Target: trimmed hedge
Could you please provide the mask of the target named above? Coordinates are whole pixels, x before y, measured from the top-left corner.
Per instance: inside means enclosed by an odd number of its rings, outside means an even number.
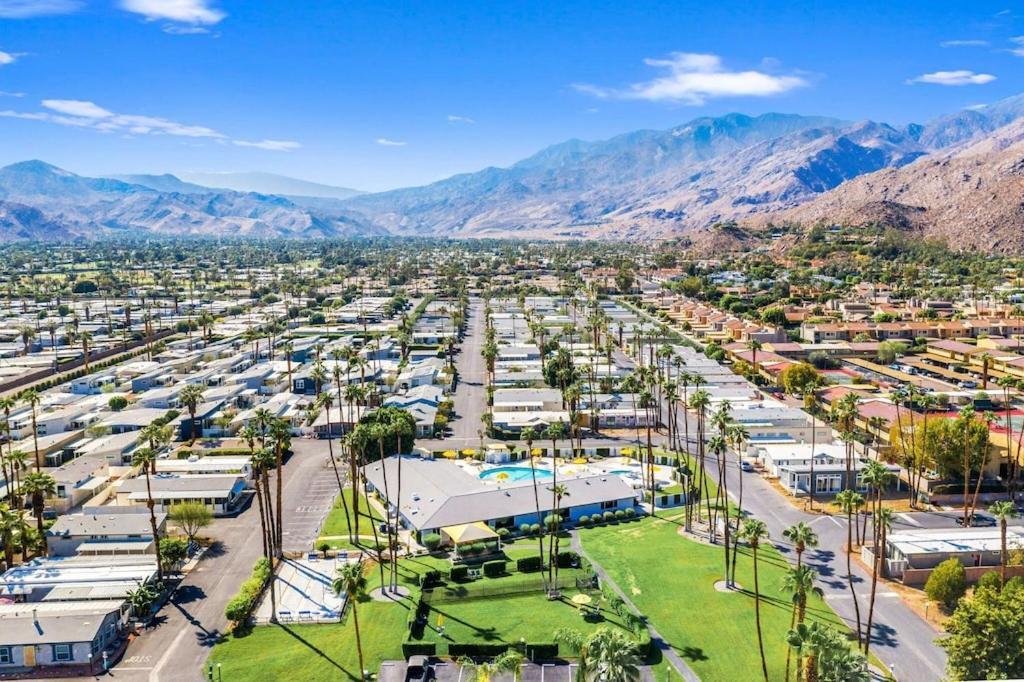
[[[450,569],[449,576],[452,581],[460,582],[468,579],[468,567],[463,565],[458,566],[454,566]]]
[[[542,660],[540,661],[557,659],[559,655],[559,645],[556,643],[527,643],[525,655],[527,659],[533,661]]]
[[[448,646],[448,657],[455,659],[461,656],[466,656],[472,658],[494,658],[501,655],[510,648],[508,644],[482,643],[450,643]]]
[[[560,551],[556,558],[557,564],[559,568],[569,568],[579,562],[579,556],[576,552],[569,550],[566,551]]]
[[[402,649],[403,657],[407,659],[413,656],[421,655],[422,656],[436,656],[437,645],[433,642],[420,642],[406,641],[402,643]]]
[[[437,586],[441,583],[441,572],[437,570],[428,570],[420,576],[420,586],[423,588],[431,588]]]
[[[496,577],[504,574],[506,571],[507,562],[504,560],[487,561],[483,565],[483,572],[486,577]]]
[[[537,572],[543,569],[542,561],[540,556],[527,556],[517,560],[516,565],[518,571],[524,573]]]
[[[271,576],[270,562],[264,557],[259,559],[255,564],[249,578],[243,582],[238,592],[228,603],[225,608],[225,616],[231,621],[237,624],[246,620],[254,608],[259,597]]]

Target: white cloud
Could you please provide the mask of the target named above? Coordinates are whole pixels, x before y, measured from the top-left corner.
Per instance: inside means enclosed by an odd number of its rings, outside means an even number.
[[[458,115],[448,115],[446,119],[450,122],[457,123],[473,124],[477,121],[469,117]]]
[[[120,4],[123,9],[130,12],[143,15],[149,20],[167,20],[190,24],[216,24],[226,17],[226,13],[211,6],[210,0],[121,0]]]
[[[5,91],[0,91],[0,97],[9,97],[20,98],[24,96],[24,93],[19,92]]]
[[[1010,39],[1017,47],[1010,49],[1011,54],[1020,57],[1024,57],[1024,36],[1018,36]]]
[[[17,55],[2,51],[0,51],[0,66],[7,65],[15,62],[18,56]]]
[[[160,29],[164,32],[171,35],[188,35],[211,34],[211,31],[207,27],[192,25],[166,24]]]
[[[65,14],[72,13],[81,8],[82,4],[79,0],[0,0],[0,18],[17,19],[41,16]]]
[[[273,140],[248,141],[242,140],[234,140],[233,144],[237,146],[255,148],[272,151],[289,151],[300,148],[301,144],[293,141]]]
[[[952,71],[939,71],[922,75],[907,81],[908,84],[923,83],[947,86],[982,85],[997,80],[995,75],[983,73],[978,73],[968,70],[954,70]]]
[[[768,96],[780,94],[808,84],[804,78],[796,75],[778,75],[759,70],[732,71],[726,68],[718,55],[674,52],[665,59],[645,58],[644,63],[651,67],[665,71],[664,75],[650,80],[632,84],[625,88],[611,88],[586,84],[573,84],[576,90],[602,99],[629,99],[674,102],[697,106],[709,99],[740,96]]]
[[[979,103],[965,107],[966,110],[975,111],[980,111],[985,109],[988,105],[983,103]]]
[[[986,47],[990,45],[989,41],[985,40],[967,39],[963,39],[961,40],[949,40],[940,42],[940,47],[946,48],[969,47]]]
[[[399,147],[406,146],[408,142],[402,141],[397,141],[382,137],[377,139],[376,142],[378,145],[395,147]]]
[[[116,113],[87,100],[47,99],[42,101],[43,110],[31,112],[7,110],[0,111],[0,117],[46,122],[69,127],[86,128],[105,133],[116,133],[125,136],[136,136],[151,135],[180,137],[272,151],[289,151],[302,147],[298,142],[266,139],[254,141],[233,139],[214,129],[206,126],[185,124],[156,116]]]

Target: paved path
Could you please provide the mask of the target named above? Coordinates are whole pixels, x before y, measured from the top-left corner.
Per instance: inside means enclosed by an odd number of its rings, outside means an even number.
[[[217,519],[208,531],[218,542],[179,586],[168,605],[158,614],[155,625],[130,645],[122,660],[112,671],[112,677],[125,680],[159,682],[197,681],[204,679],[203,667],[212,647],[220,640],[228,624],[223,614],[224,607],[250,573],[253,565],[262,553],[258,508],[254,503],[235,518]],[[308,507],[325,508],[317,498],[337,491],[334,476],[326,458],[327,446],[323,441],[295,439],[293,443],[294,454],[284,468],[285,545],[289,546],[307,537],[314,538],[327,511],[293,516],[297,510]]]
[[[650,622],[645,623],[652,639],[652,643],[687,682],[700,682],[700,679],[674,649],[658,632]],[[577,531],[571,531],[571,546],[574,551],[589,561],[602,582],[610,587],[627,605],[635,613],[642,616],[642,612],[638,609],[628,596],[607,573],[604,569],[587,554],[581,543]]]
[[[479,448],[479,433],[484,427],[481,417],[486,407],[486,366],[481,351],[485,335],[484,307],[481,299],[474,297],[470,301],[467,313],[467,331],[460,344],[460,350],[455,362],[458,373],[458,383],[453,398],[455,418],[450,424],[452,439],[475,439]]]

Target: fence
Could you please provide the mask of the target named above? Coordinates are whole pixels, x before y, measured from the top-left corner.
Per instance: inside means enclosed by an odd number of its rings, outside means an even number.
[[[589,587],[591,583],[585,579],[582,583],[575,575],[560,576],[554,585],[546,584],[542,575],[538,573],[522,577],[496,580],[487,580],[475,583],[452,584],[422,591],[422,600],[428,604],[437,604],[490,597],[543,592],[550,588],[558,590]]]

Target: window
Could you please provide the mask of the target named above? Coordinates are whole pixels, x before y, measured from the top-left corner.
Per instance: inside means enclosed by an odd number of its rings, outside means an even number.
[[[614,500],[608,501],[601,501],[601,509],[603,510],[612,509],[618,507],[618,501]]]
[[[64,662],[72,660],[72,649],[70,644],[55,644],[53,647],[53,660],[56,662]]]
[[[13,656],[11,647],[6,646],[4,647],[0,647],[0,664],[13,664]]]
[[[815,488],[816,492],[825,493],[837,492],[841,487],[841,480],[842,476],[839,474],[829,474],[827,475],[817,476],[815,482]]]

